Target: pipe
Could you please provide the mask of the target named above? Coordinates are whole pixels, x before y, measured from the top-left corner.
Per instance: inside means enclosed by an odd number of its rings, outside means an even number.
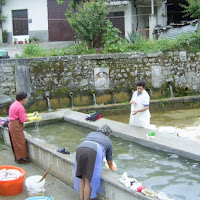
[[[154,0],[151,0],[151,14],[154,15]]]

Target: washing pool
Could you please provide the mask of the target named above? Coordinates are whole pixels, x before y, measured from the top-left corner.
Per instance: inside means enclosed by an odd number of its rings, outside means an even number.
[[[166,153],[148,148],[113,136],[110,137],[113,144],[113,156],[118,168],[117,173],[121,174],[126,171],[129,177],[133,177],[137,179],[145,186],[150,188],[157,192],[163,192],[177,200],[195,200],[200,198],[200,162],[187,159],[171,153]],[[64,147],[75,156],[75,150],[79,143],[83,141],[87,134],[93,130],[63,121],[58,121],[50,124],[39,125],[38,127],[25,127],[25,130],[37,140],[44,143],[48,143],[57,146],[57,148]]]

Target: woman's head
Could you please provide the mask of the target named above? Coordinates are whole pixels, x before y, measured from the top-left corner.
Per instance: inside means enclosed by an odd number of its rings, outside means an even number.
[[[109,136],[111,134],[112,130],[109,126],[105,124],[106,125],[103,125],[97,129],[98,132],[102,132],[103,133],[107,136]]]
[[[21,101],[27,98],[27,93],[23,92],[19,92],[16,96],[16,100],[19,101]]]
[[[143,91],[145,87],[146,83],[143,81],[138,81],[136,85],[137,85],[137,90],[140,95]]]

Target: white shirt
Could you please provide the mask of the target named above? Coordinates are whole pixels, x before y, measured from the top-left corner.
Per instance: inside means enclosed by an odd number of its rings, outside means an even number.
[[[149,109],[141,112],[139,112],[135,115],[132,114],[133,111],[144,108],[144,106],[149,106],[150,100],[150,98],[146,90],[142,90],[144,91],[140,94],[136,91],[134,93],[131,99],[131,100],[136,102],[136,104],[131,104],[131,110],[129,124],[132,125],[136,126],[143,127],[147,128],[150,124],[150,119],[151,115],[150,114]]]

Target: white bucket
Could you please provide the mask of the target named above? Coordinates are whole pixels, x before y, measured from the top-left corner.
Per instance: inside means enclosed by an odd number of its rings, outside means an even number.
[[[40,196],[44,195],[45,187],[45,179],[43,179],[40,183],[39,181],[41,180],[42,176],[36,175],[35,176],[31,176],[26,179],[25,182],[25,183],[29,196]]]

